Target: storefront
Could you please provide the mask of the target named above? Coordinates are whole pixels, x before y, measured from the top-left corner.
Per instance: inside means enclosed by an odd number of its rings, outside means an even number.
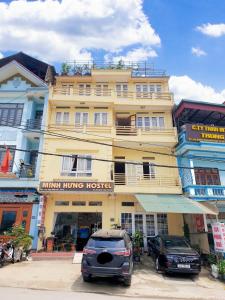
[[[54,186],[41,183],[41,190],[46,196],[46,207],[44,224],[45,232],[43,241],[50,237],[54,239],[53,250],[60,251],[71,250],[75,246],[78,250],[82,249],[91,233],[101,228],[105,229],[116,228],[126,229],[131,235],[138,231],[142,231],[144,238],[144,245],[147,246],[147,239],[160,233],[161,234],[183,235],[183,214],[188,213],[198,214],[207,213],[211,210],[203,209],[201,204],[196,203],[190,199],[177,195],[125,194],[117,194],[113,193],[113,185],[109,183],[100,183],[101,188],[100,190],[94,185],[90,186],[86,183],[73,185],[71,181],[69,185],[61,182],[55,182]],[[76,189],[86,189],[88,185],[89,191],[85,190],[81,191]],[[40,241],[39,249],[44,245]]]
[[[39,201],[39,197],[35,189],[17,189],[0,189],[0,235],[3,236],[5,232],[11,229],[13,225],[17,224],[18,225],[22,225],[25,229],[33,238],[33,243],[32,247],[35,248],[37,247],[37,216]]]

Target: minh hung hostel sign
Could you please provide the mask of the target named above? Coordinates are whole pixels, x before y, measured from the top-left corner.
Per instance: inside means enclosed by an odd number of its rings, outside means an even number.
[[[114,188],[114,186],[112,182],[81,182],[53,181],[51,182],[43,181],[40,184],[39,190],[43,192],[46,191],[66,191],[87,192],[113,192]]]
[[[225,143],[225,127],[220,127],[209,125],[208,125],[189,124],[185,125],[186,131],[186,140],[194,142],[205,141],[210,142]]]

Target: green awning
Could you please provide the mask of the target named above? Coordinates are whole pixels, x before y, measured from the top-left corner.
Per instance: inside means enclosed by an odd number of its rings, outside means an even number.
[[[172,194],[168,195],[148,194],[136,194],[135,196],[139,202],[146,212],[163,213],[171,213],[194,214],[211,214],[215,215],[218,214],[214,211],[195,201],[181,195]]]

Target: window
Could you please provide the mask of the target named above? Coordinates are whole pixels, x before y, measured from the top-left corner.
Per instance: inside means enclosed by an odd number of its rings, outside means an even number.
[[[127,206],[125,207],[130,206],[128,207],[134,206],[134,202],[122,202],[122,206]]]
[[[141,116],[137,116],[136,125],[139,128],[143,128],[145,130],[149,130],[151,128],[164,128],[165,126],[164,117],[157,117]]]
[[[79,84],[79,95],[85,95],[87,96],[91,95],[91,85],[89,84]]]
[[[92,176],[92,163],[91,156],[89,155],[81,155],[81,157],[78,156],[78,155],[74,155],[70,157],[63,157],[62,171],[62,175],[70,176],[83,177],[88,176]]]
[[[69,201],[55,201],[55,206],[69,206]]]
[[[121,216],[121,229],[125,229],[129,234],[132,234],[132,214],[130,213],[122,213]]]
[[[57,125],[64,124],[69,124],[69,112],[56,112],[56,123]]]
[[[102,202],[100,201],[90,201],[89,204],[89,206],[102,206]]]
[[[198,185],[221,185],[220,180],[219,170],[216,168],[194,168],[195,173],[196,183]]]
[[[152,95],[150,94],[155,93],[160,93],[162,92],[162,88],[161,84],[137,84],[136,87],[136,97],[139,98],[151,98]]]
[[[155,236],[155,224],[154,215],[152,214],[146,214],[146,230],[147,236]]]
[[[5,104],[1,103],[0,106],[0,125],[2,125],[17,126],[21,124],[21,122],[23,111],[23,104]]]
[[[117,97],[127,97],[128,95],[128,84],[124,84],[120,83],[121,84],[116,84],[116,89]]]
[[[10,149],[10,153],[12,157],[12,160],[10,161],[9,170],[11,172],[13,167],[15,152],[15,150],[11,149],[16,147],[14,146],[9,145]],[[6,149],[2,148],[0,148],[0,163],[1,165],[2,161],[4,158],[6,151]]]
[[[2,218],[0,228],[0,233],[4,233],[3,232],[8,230],[13,226],[16,221],[16,217],[17,215],[16,211],[3,211],[2,214]]]
[[[96,96],[106,96],[110,95],[108,87],[108,84],[97,84],[96,87],[96,93],[95,91]]]
[[[73,201],[72,204],[74,206],[86,206],[86,202],[84,201]]]
[[[141,214],[135,214],[135,231],[139,231],[143,233],[143,215]]]
[[[86,112],[76,112],[75,115],[75,126],[86,125],[88,124],[88,113]]]
[[[161,235],[167,235],[168,233],[168,228],[167,215],[165,214],[157,214],[157,218],[158,234]]]
[[[143,162],[143,175],[144,179],[154,179],[155,177],[155,165],[149,162]]]
[[[94,124],[97,125],[107,125],[107,118],[108,114],[104,112],[102,113],[95,113],[94,116]]]
[[[63,84],[62,85],[62,93],[66,95],[74,94],[73,93],[73,87],[74,87],[73,83],[65,83]]]

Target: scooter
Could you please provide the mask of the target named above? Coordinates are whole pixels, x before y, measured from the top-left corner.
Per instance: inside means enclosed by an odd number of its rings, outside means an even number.
[[[0,243],[0,268],[3,267],[4,263],[4,256],[3,243]]]
[[[5,262],[9,262],[13,263],[15,262],[14,257],[15,250],[13,244],[10,242],[6,242],[8,243],[3,244],[2,250],[3,254],[2,253],[3,261],[3,265]]]

